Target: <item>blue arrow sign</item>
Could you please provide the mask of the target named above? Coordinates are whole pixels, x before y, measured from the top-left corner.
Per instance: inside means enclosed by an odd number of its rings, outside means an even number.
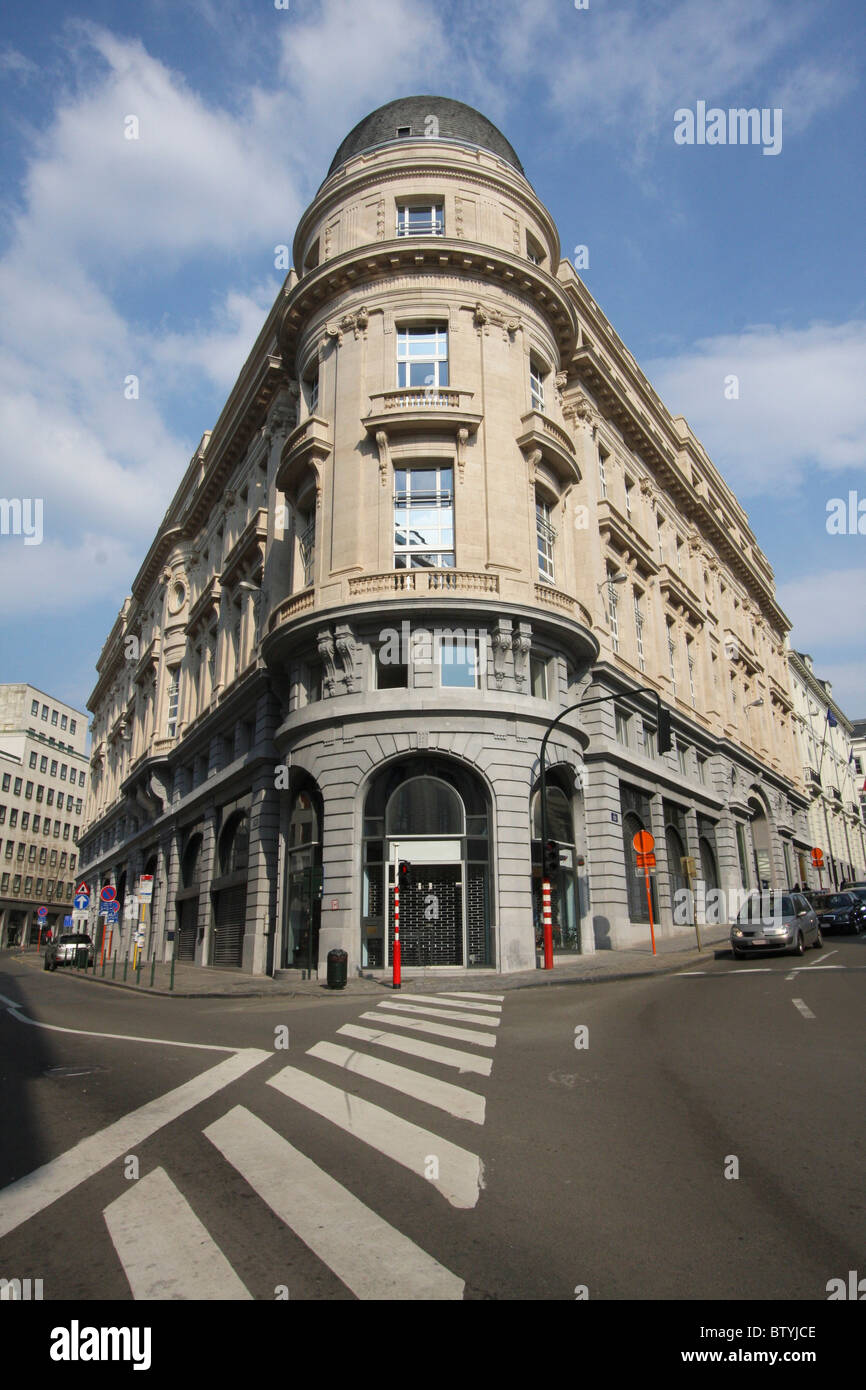
[[[78,910],[86,910],[89,906],[90,898],[89,894],[83,893],[77,893],[74,898],[74,907]]]

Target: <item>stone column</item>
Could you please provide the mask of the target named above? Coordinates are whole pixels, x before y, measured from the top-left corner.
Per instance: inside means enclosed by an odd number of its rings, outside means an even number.
[[[243,969],[253,974],[265,974],[276,925],[277,878],[279,839],[280,793],[274,788],[274,768],[269,766],[255,774],[252,786],[252,802],[250,814],[250,852],[247,884],[246,925],[243,947]]]
[[[203,816],[200,885],[198,925],[198,934],[201,939],[196,941],[196,964],[205,965],[209,963],[212,948],[211,929],[211,882],[216,871],[216,811],[212,806],[206,809]]]

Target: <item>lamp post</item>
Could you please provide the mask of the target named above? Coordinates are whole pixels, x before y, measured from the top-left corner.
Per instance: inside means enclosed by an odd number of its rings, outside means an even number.
[[[564,710],[550,722],[542,739],[540,753],[541,842],[542,850],[542,887],[544,950],[544,969],[553,969],[551,894],[551,866],[549,862],[547,844],[546,766],[545,759],[547,744],[554,729],[567,715],[580,708],[614,699],[630,698],[636,694],[646,693],[655,697],[657,712],[658,752],[668,752],[671,748],[671,716],[668,710],[663,709],[658,692],[652,687],[638,687],[624,695],[610,694],[578,702]]]

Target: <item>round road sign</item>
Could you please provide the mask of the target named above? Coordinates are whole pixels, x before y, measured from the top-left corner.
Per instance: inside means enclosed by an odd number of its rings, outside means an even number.
[[[104,902],[113,902],[116,898],[116,892],[115,887],[109,884],[102,888],[100,894],[100,899]]]
[[[641,854],[650,854],[654,849],[654,837],[647,831],[641,830],[634,835],[632,843],[635,850]]]

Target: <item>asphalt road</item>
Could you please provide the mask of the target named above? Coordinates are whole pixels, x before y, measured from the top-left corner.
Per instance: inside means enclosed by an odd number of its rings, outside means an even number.
[[[42,1278],[45,1299],[224,1298],[337,1300],[359,1298],[573,1300],[584,1288],[590,1300],[825,1300],[828,1280],[866,1269],[863,1167],[866,939],[832,937],[818,953],[737,963],[721,952],[698,973],[452,998],[188,999],[143,998],[0,957],[0,1057],[3,1140],[0,1155],[0,1276]]]

